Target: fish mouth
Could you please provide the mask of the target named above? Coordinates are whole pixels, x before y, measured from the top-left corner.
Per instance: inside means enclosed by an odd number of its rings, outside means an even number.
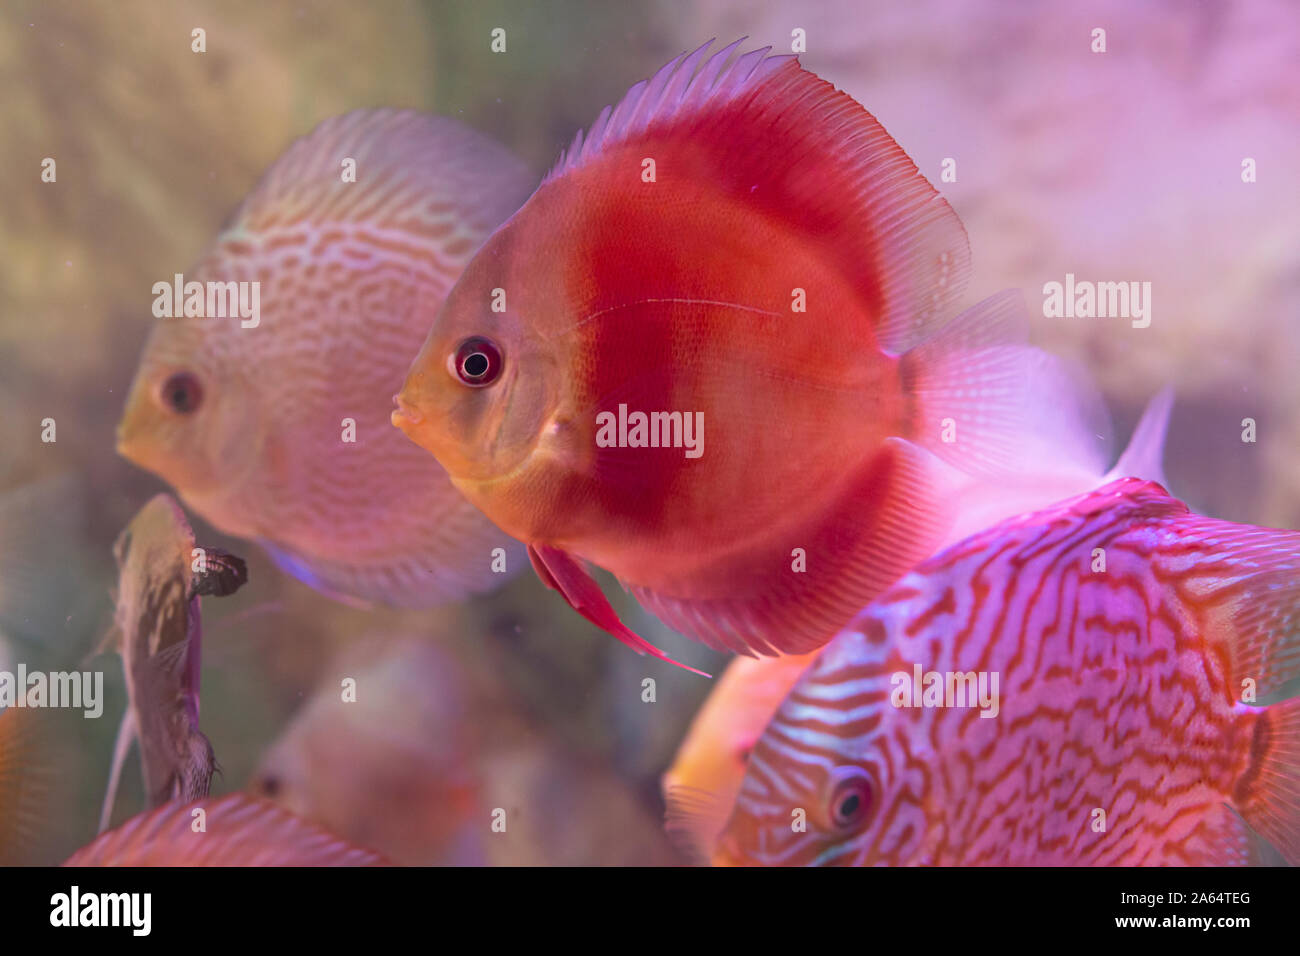
[[[397,407],[390,415],[390,421],[396,427],[405,431],[412,427],[418,426],[424,422],[424,416],[398,393],[393,396],[393,400]]]
[[[140,453],[137,429],[128,429],[128,420],[125,416],[118,424],[115,431],[115,450],[117,455],[136,464],[140,464]]]

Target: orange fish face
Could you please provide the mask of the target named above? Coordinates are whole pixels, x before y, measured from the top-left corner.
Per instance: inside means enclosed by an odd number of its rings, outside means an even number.
[[[187,501],[199,503],[228,495],[258,464],[263,442],[247,384],[237,369],[223,368],[219,353],[200,344],[200,331],[193,323],[222,320],[179,318],[161,321],[150,336],[117,429],[117,451],[127,459],[167,480]]]
[[[563,431],[555,427],[560,377],[555,349],[518,317],[523,313],[536,314],[546,302],[559,302],[535,276],[519,275],[513,264],[503,269],[515,236],[508,225],[489,241],[448,296],[408,374],[399,395],[391,421],[415,442],[433,454],[459,488],[474,500],[491,493],[491,486],[509,481],[540,447]]]

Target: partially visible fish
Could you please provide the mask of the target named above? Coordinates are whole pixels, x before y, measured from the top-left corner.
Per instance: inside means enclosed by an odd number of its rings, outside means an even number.
[[[298,818],[278,806],[238,793],[190,802],[177,800],[136,816],[77,851],[62,865],[71,867],[232,866],[374,866],[387,864],[379,854],[346,842],[318,826]]]
[[[1240,525],[1196,515],[1154,483],[1123,479],[1038,512],[1007,520],[923,562],[860,614],[801,677],[753,749],[736,805],[714,855],[714,862],[767,864],[1216,865],[1258,863],[1275,854],[1300,865],[1300,697],[1290,696],[1300,675],[1300,533]]]
[[[118,452],[168,481],[188,506],[224,532],[260,543],[283,571],[344,602],[426,607],[488,590],[524,567],[523,549],[462,498],[439,466],[403,439],[387,422],[391,399],[438,306],[474,250],[524,199],[535,179],[504,147],[452,120],[411,111],[359,110],[326,121],[280,156],[184,279],[207,284],[256,283],[260,313],[254,327],[237,316],[165,318],[157,321],[145,346],[118,430]]]
[[[733,807],[751,750],[779,705],[806,668],[816,659],[817,653],[760,658],[738,657],[732,660],[695,717],[660,785],[667,809],[666,829],[681,851],[698,862],[706,861]]]
[[[191,800],[207,796],[216,761],[210,743],[199,729],[199,698],[201,674],[201,595],[222,596],[232,593],[247,580],[243,560],[214,548],[195,548],[195,537],[178,503],[168,494],[159,494],[149,501],[120,534],[113,548],[119,571],[115,626],[130,700],[119,731],[100,823],[100,833],[108,827],[123,764],[133,740],[139,741],[147,807],[157,807],[174,799]]]
[[[364,661],[338,661],[326,679],[262,756],[248,790],[355,842],[372,847],[400,865],[480,865],[487,862],[485,844],[490,835],[490,809],[481,795],[479,755],[488,742],[478,725],[484,706],[466,687],[467,676],[457,660],[425,639],[400,639],[377,654],[367,647]],[[355,679],[356,699],[344,701],[339,682],[344,675]]]
[[[46,813],[52,766],[49,756],[50,736],[48,724],[42,712],[28,708],[10,707],[0,712],[0,865],[12,865],[28,847],[35,834],[49,823]]]
[[[1038,471],[1105,471],[1067,376],[1032,374],[1042,355],[1024,345],[1029,314],[1017,292],[999,293],[955,317],[969,272],[970,252],[959,217],[864,107],[788,57],[704,46],[636,85],[577,139],[526,204],[485,243],[446,298],[396,400],[393,422],[438,459],[458,488],[506,531],[527,543],[537,575],[582,615],[641,653],[666,656],[620,621],[583,562],[606,568],[665,624],[713,647],[750,655],[806,653],[822,645],[873,597],[934,548],[956,517],[947,471],[996,480]]]

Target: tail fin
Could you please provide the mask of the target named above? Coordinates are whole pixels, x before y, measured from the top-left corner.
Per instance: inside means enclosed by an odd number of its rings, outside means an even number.
[[[1164,445],[1174,400],[1173,386],[1166,386],[1150,400],[1139,421],[1127,447],[1111,470],[1103,479],[1101,485],[1119,478],[1136,477],[1155,482],[1167,488],[1167,482],[1163,472]]]
[[[910,439],[969,475],[994,477],[1010,473],[1074,471],[1093,476],[1102,474],[1108,455],[1110,425],[1104,404],[1091,380],[1063,360],[1025,344],[1030,318],[1019,290],[1004,290],[966,310],[937,334],[901,357],[904,389],[914,402]]]
[[[1272,844],[1291,865],[1300,865],[1300,698],[1292,698],[1265,709],[1259,716],[1252,744],[1251,763],[1234,795],[1234,802],[1242,816],[1251,827]]]
[[[1204,605],[1212,609],[1205,632],[1227,635],[1228,693],[1246,707],[1258,708],[1246,766],[1231,793],[1232,804],[1250,827],[1270,843],[1291,865],[1300,865],[1300,697],[1295,696],[1300,689],[1300,532],[1247,526],[1206,518],[1195,518],[1179,527],[1181,541],[1202,551],[1204,559],[1191,577]]]

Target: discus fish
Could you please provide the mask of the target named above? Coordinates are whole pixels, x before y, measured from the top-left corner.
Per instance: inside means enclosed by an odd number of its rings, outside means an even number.
[[[340,662],[334,673],[354,675],[357,691],[356,700],[343,701],[338,679],[327,679],[263,756],[249,790],[306,819],[314,820],[344,838],[373,848],[401,865],[481,865],[487,862],[484,839],[492,805],[484,806],[477,764],[482,703],[467,689],[464,668],[426,639],[403,639],[355,667]]]
[[[1123,479],[1040,512],[1007,520],[942,552],[904,576],[829,644],[795,686],[752,751],[739,796],[714,858],[715,862],[768,864],[1213,865],[1256,863],[1275,853],[1300,864],[1300,697],[1285,697],[1300,669],[1300,533],[1234,524],[1196,515],[1154,483]]]
[[[882,127],[860,105],[789,58],[760,50],[732,59],[735,43],[705,60],[708,44],[637,85],[573,144],[528,202],[484,244],[448,296],[398,396],[393,422],[438,459],[459,489],[505,531],[527,543],[535,570],[581,614],[642,653],[666,656],[622,623],[580,561],[605,567],[664,623],[711,646],[747,654],[806,653],[820,646],[897,576],[930,553],[954,514],[939,472],[944,459],[966,474],[998,475],[1084,462],[1099,477],[1092,434],[1072,424],[1037,429],[1049,454],[1027,453],[1041,413],[1075,423],[1079,404],[1065,377],[1028,374],[1039,353],[1020,345],[1028,317],[1018,293],[1001,293],[949,321],[970,269],[966,235],[956,215]]]
[[[184,279],[203,283],[219,314],[224,300],[210,292],[238,282],[257,290],[258,318],[187,315],[158,321],[147,341],[118,432],[118,452],[168,481],[191,509],[228,534],[260,542],[282,569],[324,593],[350,602],[425,607],[489,589],[523,566],[523,551],[456,492],[440,468],[390,429],[387,418],[392,394],[427,328],[426,314],[438,306],[475,247],[524,200],[534,180],[524,166],[501,146],[451,120],[405,111],[356,111],[324,122],[277,160]]]
[[[109,781],[100,819],[100,833],[108,828],[124,761],[134,739],[139,741],[146,802],[152,809],[177,798],[187,801],[207,796],[216,764],[210,742],[199,729],[201,662],[201,595],[222,596],[235,592],[247,579],[243,560],[215,548],[195,548],[195,536],[178,503],[168,494],[158,494],[147,503],[120,534],[113,548],[119,574],[114,633],[122,657],[129,702],[119,729]]]
[[[387,864],[379,854],[344,841],[325,830],[267,802],[236,792],[225,796],[189,802],[178,800],[138,815],[74,853],[63,866],[374,866]]]

